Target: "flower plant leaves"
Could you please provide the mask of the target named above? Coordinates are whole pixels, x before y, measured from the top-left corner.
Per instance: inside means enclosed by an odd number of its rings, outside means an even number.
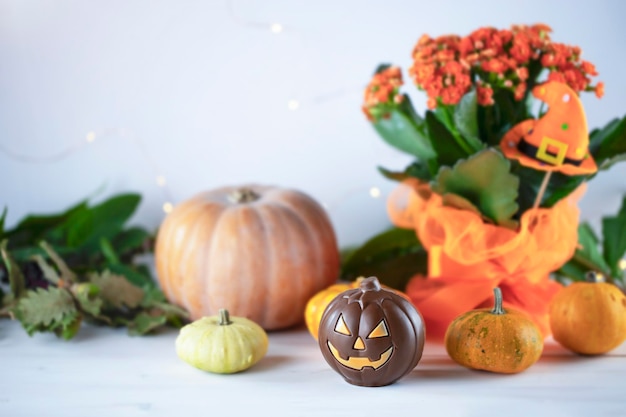
[[[410,111],[412,107],[409,100],[407,96],[401,106],[388,110],[388,117],[383,117],[373,123],[373,127],[382,138],[390,145],[404,152],[423,160],[428,160],[435,156],[432,146],[426,134],[422,119],[416,119],[415,111]]]
[[[397,181],[401,181],[408,178],[416,178],[427,181],[433,178],[430,172],[430,168],[424,163],[418,160],[412,163],[406,167],[404,171],[397,172],[391,171],[387,169],[382,167],[378,167],[379,172],[385,177],[391,180]]]
[[[589,149],[597,164],[600,169],[607,169],[615,163],[626,158],[626,116],[620,119],[615,119],[610,122],[601,129],[597,129],[591,132]]]
[[[604,237],[603,246],[604,257],[611,268],[612,274],[617,277],[622,273],[619,267],[619,262],[626,253],[626,196],[622,202],[621,208],[616,216],[603,217],[602,222],[602,232]]]
[[[479,137],[478,117],[478,108],[476,95],[476,91],[470,91],[461,99],[458,105],[453,108],[453,118],[454,124],[467,143],[475,153],[486,147]]]
[[[370,239],[356,250],[351,252],[342,263],[341,278],[348,280],[353,280],[360,276],[378,276],[382,283],[390,287],[403,290],[410,278],[417,273],[425,274],[427,266],[427,259],[426,252],[417,238],[414,230],[394,227],[384,231]]]
[[[440,167],[453,165],[457,161],[465,158],[472,154],[471,152],[462,147],[454,136],[432,111],[426,111],[426,123],[428,128],[428,132],[432,142],[432,145],[437,155],[436,159]]]
[[[619,212],[614,216],[606,216],[602,218],[602,239],[598,238],[589,224],[585,222],[580,224],[578,230],[579,247],[572,258],[556,272],[556,279],[563,281],[562,277],[574,280],[584,280],[589,271],[598,272],[605,276],[607,280],[626,290],[626,271],[621,268],[620,263],[626,252],[626,197],[624,197]]]
[[[606,262],[598,246],[599,240],[592,228],[588,223],[581,223],[578,228],[578,236],[579,246],[576,250],[575,255],[579,262],[588,265],[595,265],[594,270],[598,270],[606,275],[610,273],[610,267]]]
[[[459,160],[453,167],[442,167],[432,185],[433,191],[443,196],[449,193],[462,197],[478,208],[483,215],[499,225],[513,228],[517,224],[512,218],[518,209],[517,198],[517,191],[520,178],[510,173],[510,162],[495,150],[487,149],[463,160]]]
[[[604,82],[592,80],[598,73],[593,65],[582,59],[578,47],[553,42],[546,24],[533,25],[513,25],[510,29],[482,28],[465,36],[421,36],[412,51],[413,62],[408,71],[412,84],[425,94],[428,109],[422,119],[410,105],[404,109],[404,115],[413,120],[422,140],[430,144],[436,156],[426,159],[419,157],[402,171],[377,168],[386,178],[399,181],[414,177],[431,183],[431,188],[443,196],[444,205],[475,212],[485,220],[514,229],[523,214],[534,206],[542,183],[546,175],[545,171],[525,167],[515,160],[506,165],[502,157],[496,159],[502,136],[521,121],[543,117],[546,112],[545,103],[534,95],[533,89],[547,80],[567,83],[577,94],[594,93],[600,99],[604,93]],[[588,224],[581,224],[578,231],[580,247],[558,273],[571,279],[582,279],[589,270],[605,273],[608,279],[616,282],[624,279],[624,272],[618,265],[626,250],[626,228],[622,209],[617,216],[602,219],[603,239],[598,241]],[[589,152],[598,166],[598,173],[570,176],[556,172],[552,174],[539,204],[543,208],[551,208],[601,172],[626,159],[626,116],[614,120],[589,133]],[[399,111],[403,101],[398,99],[398,87],[403,85],[400,67],[380,66],[367,88],[362,108],[370,122],[378,121],[390,108]],[[554,56],[564,53],[575,77],[565,77]],[[352,270],[372,262],[370,257],[350,257]],[[390,129],[382,134],[387,143],[395,143],[394,131]],[[379,258],[389,263],[397,254]],[[520,48],[520,39],[526,47]]]

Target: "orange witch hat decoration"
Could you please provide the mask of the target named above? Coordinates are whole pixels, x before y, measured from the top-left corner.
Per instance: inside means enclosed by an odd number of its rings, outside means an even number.
[[[597,165],[588,151],[589,140],[586,116],[581,102],[575,91],[565,84],[560,82],[550,81],[535,87],[532,92],[535,97],[547,103],[549,107],[548,111],[539,119],[526,120],[517,124],[506,133],[502,139],[500,144],[502,151],[507,158],[519,160],[522,165],[542,171],[557,171],[567,175],[578,175],[591,174],[597,171]]]

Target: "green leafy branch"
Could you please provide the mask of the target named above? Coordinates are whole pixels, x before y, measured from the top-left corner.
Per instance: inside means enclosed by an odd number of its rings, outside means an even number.
[[[12,229],[5,231],[6,208],[0,218],[0,253],[2,257],[0,264],[0,278],[8,282],[8,294],[3,294],[0,287],[0,315],[18,319],[29,334],[50,331],[66,339],[72,339],[84,321],[111,326],[127,326],[130,334],[145,334],[165,325],[181,326],[188,316],[184,310],[167,302],[163,294],[157,287],[147,267],[135,261],[137,256],[152,253],[153,235],[138,227],[124,228],[141,200],[138,194],[123,194],[93,206],[83,201],[60,214],[45,216],[27,216]]]

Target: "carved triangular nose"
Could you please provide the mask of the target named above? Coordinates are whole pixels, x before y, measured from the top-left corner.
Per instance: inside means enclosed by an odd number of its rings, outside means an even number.
[[[359,335],[356,340],[353,347],[356,350],[364,350],[365,348],[364,342],[363,341]]]

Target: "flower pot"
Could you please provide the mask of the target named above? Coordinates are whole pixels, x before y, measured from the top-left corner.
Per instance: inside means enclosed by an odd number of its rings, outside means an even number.
[[[429,185],[413,180],[403,182],[391,195],[388,202],[388,210],[391,220],[399,227],[413,228],[429,255],[428,277],[414,276],[407,285],[406,292],[425,319],[428,340],[441,340],[450,322],[457,316],[472,309],[492,305],[492,293],[494,286],[502,289],[505,307],[512,307],[525,312],[537,323],[545,337],[549,335],[548,304],[562,285],[550,279],[550,273],[561,267],[576,251],[579,213],[576,203],[583,192],[581,188],[551,208],[542,208],[526,211],[521,217],[518,228],[514,230],[488,223],[476,213],[444,205],[440,195],[430,192]]]

